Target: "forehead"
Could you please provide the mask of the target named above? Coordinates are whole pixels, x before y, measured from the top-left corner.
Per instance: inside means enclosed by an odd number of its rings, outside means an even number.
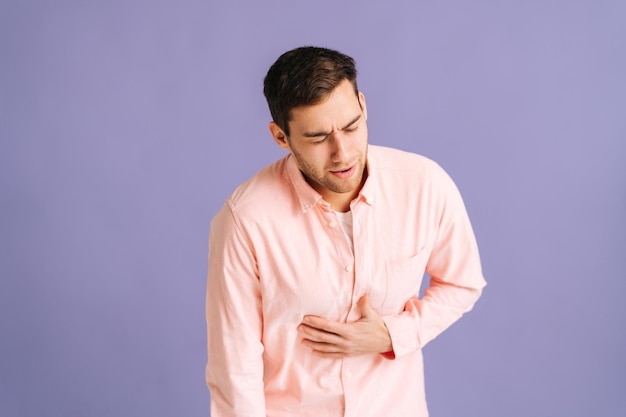
[[[353,85],[348,80],[344,80],[324,99],[320,102],[313,105],[297,107],[291,110],[291,119],[289,123],[290,131],[295,134],[313,130],[321,130],[330,131],[336,128],[342,128],[362,112],[357,95],[355,93]]]

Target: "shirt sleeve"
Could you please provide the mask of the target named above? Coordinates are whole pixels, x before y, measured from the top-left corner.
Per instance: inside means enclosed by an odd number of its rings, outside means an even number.
[[[255,258],[250,244],[240,227],[233,209],[228,202],[212,221],[209,236],[209,259],[206,301],[206,311],[208,350],[208,359],[206,371],[206,381],[211,393],[211,417],[265,417],[265,402],[263,378],[263,359],[261,294]]]
[[[399,315],[383,317],[392,339],[393,354],[387,353],[386,358],[400,357],[423,347],[470,310],[478,299],[486,283],[483,277],[476,240],[460,193],[451,178],[439,167],[439,174],[434,176],[436,182],[429,207],[437,211],[439,223],[436,227],[437,232],[425,270],[431,277],[430,283],[421,299],[411,298],[405,305],[404,311]]]

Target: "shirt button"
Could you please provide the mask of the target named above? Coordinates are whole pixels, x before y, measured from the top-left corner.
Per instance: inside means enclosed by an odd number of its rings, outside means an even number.
[[[329,227],[334,228],[336,225],[337,224],[333,221],[330,221],[328,224]]]
[[[352,373],[351,371],[347,371],[346,373],[346,377],[348,378],[352,378]]]
[[[347,265],[345,268],[345,269],[347,272],[351,272],[352,270],[352,265]]]

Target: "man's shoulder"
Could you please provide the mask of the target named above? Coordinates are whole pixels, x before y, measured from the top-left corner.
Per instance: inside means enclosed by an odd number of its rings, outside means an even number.
[[[422,174],[441,172],[441,167],[435,161],[425,156],[415,153],[389,147],[374,145],[369,145],[369,154],[376,169],[383,171],[399,173],[409,171],[418,172]]]
[[[419,154],[386,147],[372,146],[369,155],[372,165],[372,176],[374,185],[384,197],[394,201],[399,197],[412,199],[408,196],[421,196],[422,202],[427,200],[432,203],[445,200],[458,193],[456,186],[445,170],[434,160]]]
[[[289,192],[289,180],[286,171],[286,162],[289,157],[284,157],[263,168],[250,178],[238,186],[227,199],[227,203],[235,210],[242,210],[250,206],[252,210],[259,210],[266,206],[271,205],[279,199],[284,198]]]

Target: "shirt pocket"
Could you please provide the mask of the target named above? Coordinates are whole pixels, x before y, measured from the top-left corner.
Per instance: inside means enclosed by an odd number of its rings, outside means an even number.
[[[423,249],[416,254],[408,258],[392,260],[387,260],[385,263],[386,294],[383,304],[383,309],[385,313],[392,313],[396,314],[404,310],[404,306],[409,299],[418,297],[430,251]]]

